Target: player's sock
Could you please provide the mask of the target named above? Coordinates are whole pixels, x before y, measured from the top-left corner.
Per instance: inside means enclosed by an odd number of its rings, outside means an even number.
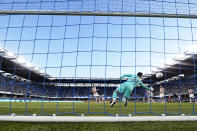
[[[115,90],[113,93],[113,99],[110,105],[111,108],[116,102],[117,94],[117,93]]]
[[[112,107],[116,102],[116,98],[113,98],[112,103],[111,101],[110,107]]]
[[[110,99],[110,105],[112,103],[113,99]]]
[[[115,90],[113,93],[113,98],[117,98],[117,92]]]
[[[127,106],[127,102],[128,102],[127,98],[124,98],[124,106]]]

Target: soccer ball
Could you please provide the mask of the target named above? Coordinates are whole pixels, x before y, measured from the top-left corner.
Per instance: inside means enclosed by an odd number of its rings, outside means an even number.
[[[156,74],[157,79],[158,78],[162,78],[163,77],[163,73],[160,73],[160,72]]]

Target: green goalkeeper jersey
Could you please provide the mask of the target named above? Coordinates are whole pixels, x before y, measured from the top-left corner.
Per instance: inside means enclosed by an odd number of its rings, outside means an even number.
[[[130,86],[131,83],[133,86],[134,87],[139,85],[148,90],[150,90],[150,88],[149,88],[145,85],[143,83],[139,77],[135,75],[131,74],[124,74],[121,78],[121,79],[126,77],[129,79],[127,81],[122,84],[125,84],[125,86]]]

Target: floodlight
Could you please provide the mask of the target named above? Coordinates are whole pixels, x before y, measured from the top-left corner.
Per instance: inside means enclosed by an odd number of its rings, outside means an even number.
[[[1,45],[0,46],[0,51],[3,52],[5,51]]]
[[[167,67],[163,64],[164,65],[159,66],[159,68],[163,68]]]
[[[25,63],[25,62],[24,58],[18,57],[17,60],[17,62],[21,63]]]
[[[26,66],[29,67],[33,67],[31,63],[27,63]]]
[[[188,53],[195,54],[197,53],[197,45],[195,44],[194,43],[190,49],[189,49]]]
[[[182,53],[180,54],[179,54],[174,58],[177,60],[184,60],[190,57],[190,56]]]
[[[153,72],[157,72],[161,70],[157,68],[153,68],[152,71]]]
[[[177,75],[180,77],[184,77],[184,74],[179,74],[181,75]]]
[[[44,74],[44,72],[42,70],[38,71],[42,74]]]
[[[154,74],[152,70],[150,71],[149,71],[143,76],[151,76],[149,75]]]
[[[14,57],[14,54],[11,52],[6,52],[6,54],[10,57]]]
[[[175,61],[171,59],[167,59],[165,62],[166,65],[173,65],[177,63]]]
[[[39,70],[38,67],[34,67],[34,70],[38,71]]]

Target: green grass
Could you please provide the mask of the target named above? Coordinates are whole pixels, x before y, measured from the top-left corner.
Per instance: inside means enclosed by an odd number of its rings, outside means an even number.
[[[0,131],[42,131],[57,131],[55,130],[64,131],[121,131],[128,131],[132,130],[136,131],[169,131],[173,130],[182,131],[193,130],[193,131],[197,130],[197,122],[132,122],[100,123],[48,123],[16,122],[0,122]],[[105,104],[101,103],[90,102],[90,103],[85,102],[83,103],[74,103],[75,110],[74,111],[79,114],[86,114],[89,106],[89,112],[105,112],[113,114],[120,114],[120,113],[128,115],[129,114],[133,114],[135,109],[135,103],[129,102],[128,106],[126,107],[123,106],[123,103],[117,103],[114,107],[110,108],[108,103]],[[11,109],[12,113],[23,114],[27,111],[27,113],[31,114],[35,113],[40,115],[42,112],[42,107],[43,105],[43,110],[45,114],[57,114],[57,103],[28,103],[21,102],[23,103],[11,102],[12,107]],[[193,111],[193,105],[195,108],[194,112],[197,112],[196,108],[197,104],[184,103],[178,104],[180,103],[166,103],[166,111],[169,113],[179,113],[179,106],[181,106],[181,113],[187,114],[191,114]],[[73,103],[58,103],[58,112],[62,115],[75,115],[73,114],[68,114],[63,112],[73,112]],[[151,107],[152,111],[158,114],[163,114],[165,111],[165,104],[159,103],[151,103]],[[150,112],[150,103],[136,103],[136,112]],[[10,114],[10,102],[0,102],[0,114]],[[97,113],[95,114],[87,114],[89,115],[97,116],[100,115],[106,115],[102,113]],[[145,114],[134,114],[137,115],[156,115],[154,114],[147,113]],[[25,109],[27,105],[27,110]]]
[[[29,114],[42,114],[44,111],[44,114],[50,114],[63,113],[60,115],[75,115],[73,114],[68,114],[73,112],[73,103],[58,103],[58,112],[57,109],[57,103],[39,103],[35,102],[29,103],[20,102],[22,103],[17,102],[13,102],[12,104],[11,102],[11,112],[14,113],[19,114],[23,114],[27,112]],[[135,103],[131,103],[130,101],[127,107],[123,107],[123,103],[118,103],[113,107],[109,107],[109,103],[106,103],[104,107],[104,103],[97,103],[93,102],[87,103],[89,102],[85,102],[83,103],[74,103],[74,112],[78,113],[79,114],[86,114],[89,108],[89,112],[96,112],[96,114],[87,114],[90,115],[106,115],[98,112],[104,112],[104,111],[111,114],[124,114],[128,115],[129,114],[133,114],[135,110]],[[166,109],[167,113],[179,113],[179,111],[184,114],[191,114],[193,111],[193,105],[194,107],[194,112],[197,112],[197,104],[183,103],[182,102],[180,106],[179,103],[167,103],[166,105]],[[136,112],[150,112],[150,108],[151,106],[151,111],[156,113],[159,114],[164,114],[165,112],[165,104],[159,103],[148,103],[136,103]],[[1,102],[0,105],[0,114],[9,114],[10,112],[10,103],[8,102]],[[137,115],[156,115],[147,113],[145,114],[134,114]],[[26,111],[26,107],[27,105],[27,109]],[[181,108],[178,107],[181,106]],[[42,109],[43,106],[43,111]]]
[[[0,130],[3,131],[57,131],[55,130],[60,131],[175,131],[196,131],[197,129],[197,122],[129,122],[105,123],[35,123],[15,122],[0,122]]]

